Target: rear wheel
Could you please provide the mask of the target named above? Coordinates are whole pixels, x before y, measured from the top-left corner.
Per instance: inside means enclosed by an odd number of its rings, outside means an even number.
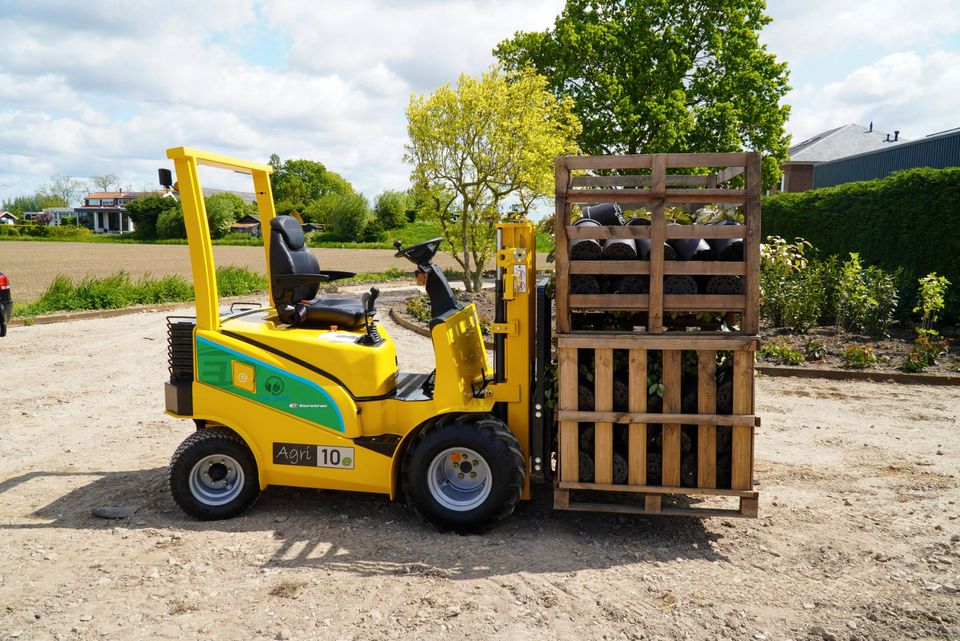
[[[189,515],[202,520],[214,520],[231,518],[244,512],[253,504],[259,493],[258,473],[254,458],[246,443],[238,436],[227,428],[203,428],[195,432],[183,442],[172,457],[169,473],[170,490],[175,501],[182,510]]]
[[[525,465],[520,445],[506,424],[490,414],[447,415],[420,432],[405,454],[403,464],[404,489],[408,503],[429,521],[442,528],[463,532],[481,531],[498,523],[511,514],[520,497],[525,479]]]

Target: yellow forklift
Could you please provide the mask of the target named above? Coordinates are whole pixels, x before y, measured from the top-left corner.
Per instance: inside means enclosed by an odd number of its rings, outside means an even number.
[[[435,370],[427,374],[403,372],[392,337],[376,321],[376,287],[357,298],[325,295],[320,286],[354,274],[322,268],[306,246],[302,227],[295,218],[275,214],[269,178],[271,167],[180,146],[166,152],[174,164],[187,232],[196,299],[196,316],[168,318],[170,380],[165,387],[166,412],[171,416],[193,420],[198,428],[178,448],[170,464],[170,488],[175,501],[187,514],[200,519],[226,519],[246,511],[265,487],[275,485],[382,493],[395,500],[402,495],[423,517],[442,528],[471,532],[490,527],[511,514],[519,500],[529,497],[532,473],[550,473],[542,374],[549,347],[549,313],[542,314],[538,332],[536,306],[547,310],[543,283],[536,283],[535,228],[527,221],[500,223],[497,228],[495,345],[493,363],[488,362],[475,306],[459,302],[434,258],[441,238],[406,247],[396,242],[397,257],[411,262],[430,299]],[[198,171],[200,165],[251,175],[261,222],[271,306],[220,311],[211,240]]]

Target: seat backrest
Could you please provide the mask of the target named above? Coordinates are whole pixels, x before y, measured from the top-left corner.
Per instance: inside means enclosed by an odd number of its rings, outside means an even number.
[[[319,262],[306,246],[303,229],[299,221],[291,216],[282,215],[274,218],[270,224],[270,265],[271,275],[290,274],[314,274],[319,272]],[[319,282],[292,287],[280,287],[274,281],[271,285],[273,301],[279,312],[283,307],[305,300],[311,300],[316,297],[319,287]]]

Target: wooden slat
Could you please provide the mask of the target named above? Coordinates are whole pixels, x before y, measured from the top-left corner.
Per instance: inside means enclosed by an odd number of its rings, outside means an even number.
[[[558,346],[562,348],[572,347],[583,348],[608,347],[614,349],[682,349],[700,350],[704,349],[720,351],[731,350],[741,350],[756,351],[759,341],[758,336],[743,336],[726,332],[711,334],[691,333],[656,335],[638,333],[621,332],[608,334],[584,333],[557,335]]]
[[[615,155],[593,156],[565,156],[557,158],[557,162],[569,170],[582,169],[629,169],[633,168],[640,169],[651,168],[651,154],[639,154],[637,155]]]
[[[725,415],[666,413],[603,412],[560,409],[557,414],[558,420],[574,422],[591,422],[600,421],[623,424],[630,423],[659,423],[667,420],[672,423],[693,424],[702,424],[728,426],[754,426],[757,418],[752,415],[741,415],[737,414]]]
[[[597,227],[568,225],[565,230],[568,238],[576,240],[583,239],[596,239],[601,240],[613,238],[624,238],[647,239],[651,237],[650,226],[633,225],[627,226],[611,226]]]
[[[752,488],[752,449],[753,425],[734,425],[732,432],[732,462],[731,485],[732,489],[747,490]],[[754,401],[753,397],[754,381],[753,373],[754,357],[753,353],[736,351],[734,355],[733,378],[733,414],[753,413]]]
[[[724,183],[745,172],[745,167],[727,167],[713,176],[717,185]],[[747,161],[749,164],[749,159]]]
[[[569,270],[571,274],[608,274],[612,275],[641,274],[649,274],[649,262],[640,260],[606,261],[601,260],[597,261],[571,261],[569,265]],[[737,263],[728,263],[732,265]]]
[[[662,485],[680,487],[681,436],[680,423],[663,423],[662,430]],[[678,414],[681,410],[681,352],[677,350],[663,350],[662,355],[662,364],[664,391],[663,404],[664,414]]]
[[[594,368],[595,404],[597,411],[610,411],[613,407],[613,353],[610,348],[595,349]],[[613,483],[613,439],[612,422],[596,422],[594,429],[595,450],[594,457],[595,477],[596,483]]]
[[[693,224],[689,225],[673,225],[666,228],[667,239],[742,239],[745,235],[745,230],[744,226],[734,225],[714,225]]]
[[[757,498],[760,494],[755,491],[746,491],[704,488],[685,488],[641,485],[637,486],[631,485],[600,484],[576,482],[562,482],[558,482],[558,487],[563,489],[574,490],[621,491],[621,492],[659,494],[721,496],[728,496],[750,498]]]
[[[652,234],[651,225],[605,226],[601,227],[568,225],[565,230],[568,238],[573,240],[588,239],[604,240],[614,238],[623,238],[646,239],[651,238]],[[735,225],[671,225],[666,227],[666,237],[670,239],[689,239],[693,238],[714,239],[743,239],[747,232],[745,226]]]
[[[666,155],[666,167],[675,168],[714,167],[741,167],[745,166],[747,153],[741,152],[720,152],[718,153],[675,153]]]
[[[648,331],[662,331],[662,312],[660,327],[655,330],[654,315],[654,271],[655,263],[651,261],[650,287],[651,291],[650,295],[642,294],[578,294],[570,295],[568,304],[571,309],[588,310],[641,310],[649,307]],[[660,306],[663,311],[744,311],[746,303],[746,295],[706,294],[696,295],[664,295]]]
[[[705,518],[717,517],[736,518],[750,518],[751,516],[737,509],[729,509],[686,507],[661,507],[660,496],[646,495],[644,506],[635,505],[581,502],[570,503],[569,507],[562,508],[571,511],[594,512],[621,514],[667,516],[679,516]]]
[[[758,498],[748,498],[744,497],[740,499],[740,511],[742,515],[747,518],[756,518],[758,515],[758,511],[759,503]]]
[[[554,509],[570,509],[570,491],[566,489],[555,488],[554,493]]]
[[[555,284],[556,325],[557,331],[561,333],[570,331],[570,318],[568,306],[569,276],[569,243],[566,232],[569,219],[569,209],[564,194],[568,188],[569,178],[569,171],[565,163],[565,158],[556,158],[555,165],[555,212],[556,260],[555,267],[556,271]]]
[[[629,399],[628,409],[632,413],[646,413],[647,407],[647,351],[643,349],[629,349],[629,377],[628,381]],[[647,469],[647,425],[643,423],[630,423],[628,429],[628,442],[629,446],[628,459],[628,483],[632,485],[646,485]]]
[[[699,488],[716,488],[716,426],[707,424],[698,424],[697,452],[698,472],[697,480]],[[702,414],[713,414],[717,413],[716,394],[716,352],[712,350],[699,350],[698,355],[698,411]]]
[[[642,187],[651,185],[651,177],[647,175],[617,175],[613,176],[574,176],[571,181],[571,186],[575,188],[584,187]],[[665,180],[667,186],[707,186],[712,176],[692,175],[675,175],[666,175]]]
[[[559,382],[559,403],[560,411],[578,409],[578,375],[577,350],[560,348],[558,352]],[[559,437],[560,457],[560,479],[564,481],[577,481],[579,477],[579,459],[578,452],[579,438],[577,421],[561,420]]]
[[[650,264],[650,295],[647,328],[652,333],[663,332],[663,278],[665,230],[666,224],[663,209],[663,201],[659,200],[654,203],[651,214],[651,253],[649,258]],[[651,165],[652,184],[651,190],[662,194],[665,190],[666,159],[664,155],[658,154],[653,157]]]
[[[761,227],[760,198],[761,184],[761,159],[759,153],[751,153],[748,158],[746,180],[746,191],[748,195],[744,209],[747,234],[744,244],[744,260],[746,267],[746,277],[745,288],[747,300],[741,324],[741,332],[756,333],[759,327],[759,294],[760,243]]]
[[[669,189],[664,192],[656,192],[644,189],[628,189],[608,190],[593,189],[589,190],[568,190],[565,195],[569,203],[585,204],[607,202],[614,200],[620,203],[648,203],[665,200],[668,204],[688,203],[695,204],[711,204],[715,203],[734,204],[743,204],[746,198],[745,190],[721,189]]]

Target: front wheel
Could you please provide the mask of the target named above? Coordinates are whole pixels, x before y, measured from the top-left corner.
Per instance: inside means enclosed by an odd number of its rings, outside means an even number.
[[[481,531],[498,523],[511,514],[521,495],[526,473],[523,455],[519,443],[506,424],[490,414],[446,415],[419,433],[404,456],[403,466],[404,488],[408,503],[427,520],[442,528],[463,532]]]
[[[199,429],[183,442],[172,457],[169,472],[169,481],[171,492],[176,503],[187,514],[201,520],[215,520],[231,518],[244,512],[253,504],[259,493],[258,473],[254,457],[244,441],[229,429],[216,427]]]

